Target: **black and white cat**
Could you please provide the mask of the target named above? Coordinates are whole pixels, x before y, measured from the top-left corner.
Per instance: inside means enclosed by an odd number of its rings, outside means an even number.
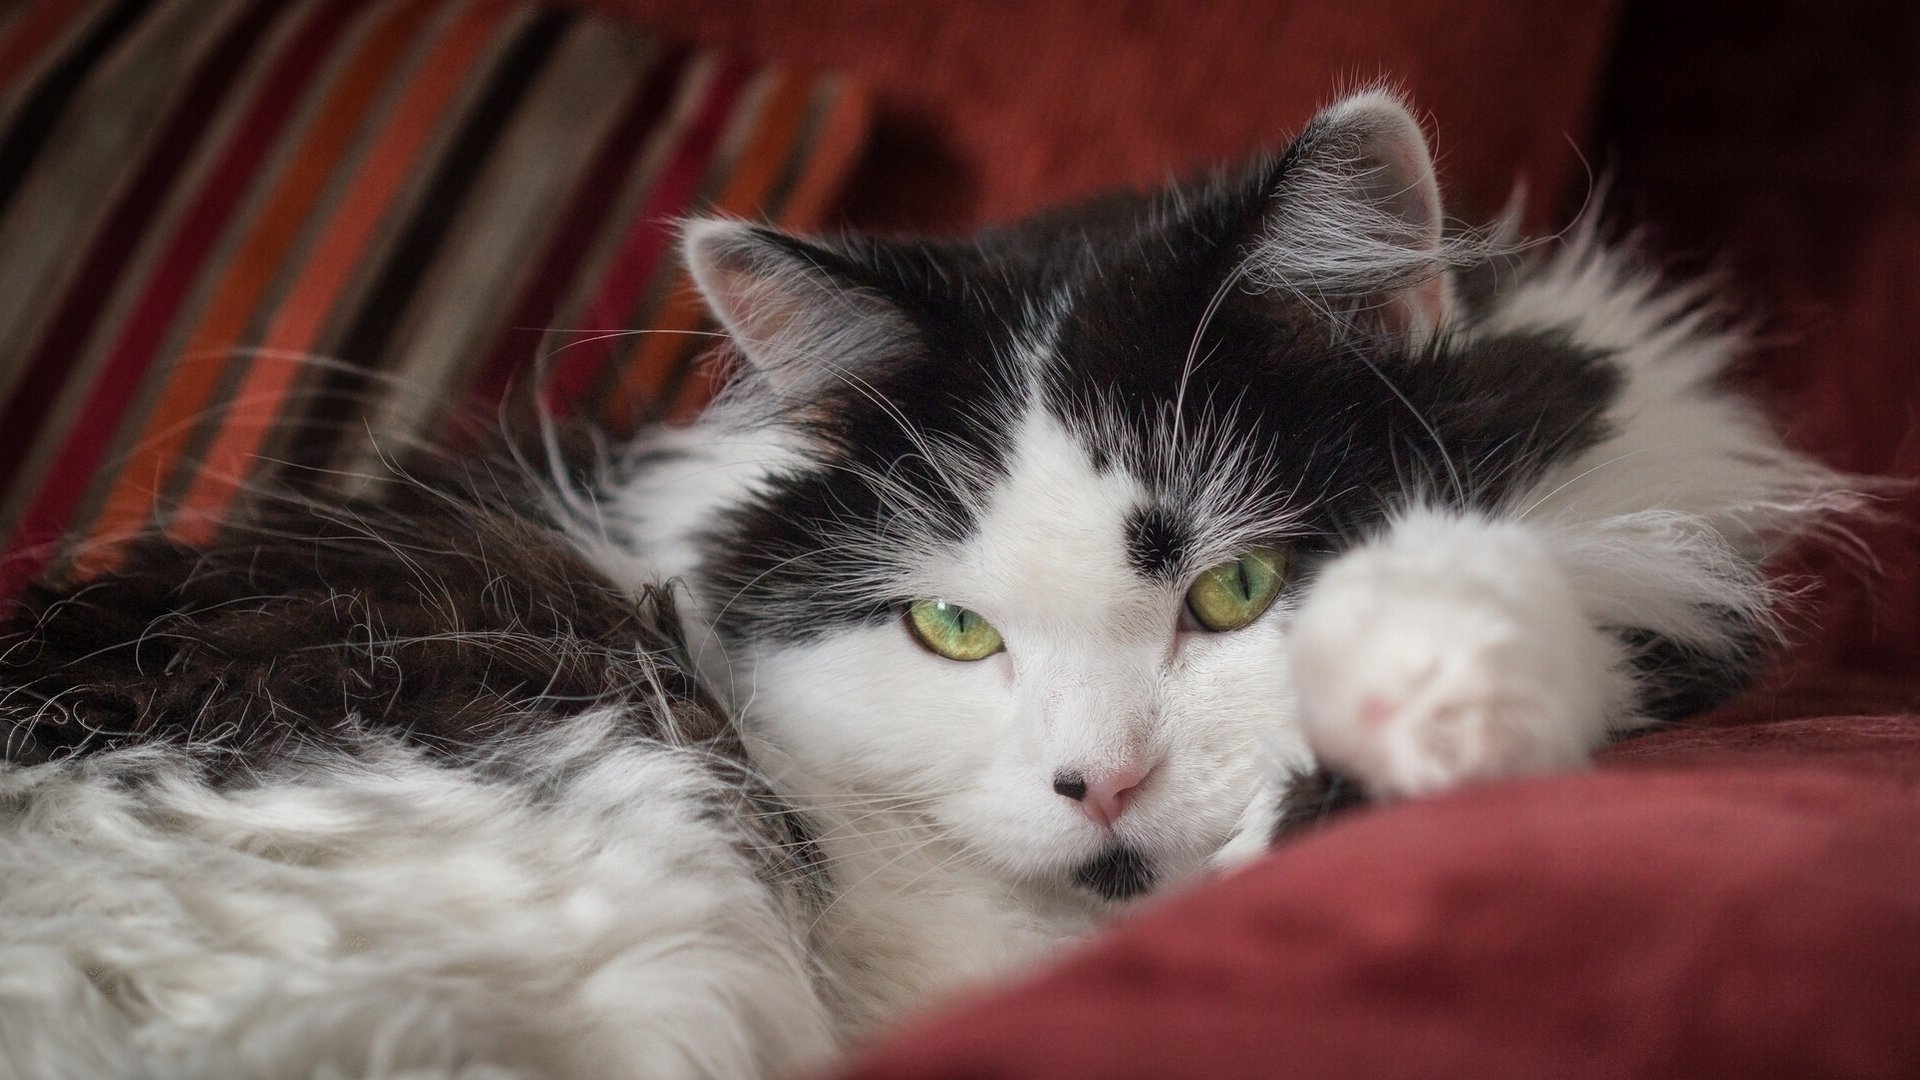
[[[1,664],[9,766],[0,766],[0,1073],[24,1076],[280,1077],[749,1076],[804,1067],[937,991],[1008,970],[1095,927],[1124,902],[1254,854],[1341,782],[1383,799],[1577,764],[1612,735],[1703,708],[1735,691],[1773,639],[1765,556],[1855,505],[1844,478],[1789,449],[1721,376],[1743,345],[1702,287],[1673,287],[1586,231],[1520,256],[1510,237],[1447,230],[1423,134],[1397,98],[1370,91],[1328,109],[1279,157],[1198,185],[1104,200],[959,242],[799,239],[739,221],[695,221],[684,232],[687,263],[741,361],[729,389],[697,424],[647,434],[584,483],[467,471],[359,503],[271,505],[219,547],[190,553],[149,542],[114,579],[35,595]]]

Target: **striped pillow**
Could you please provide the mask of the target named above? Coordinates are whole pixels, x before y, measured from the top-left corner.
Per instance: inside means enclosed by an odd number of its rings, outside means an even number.
[[[393,444],[436,435],[460,402],[493,397],[537,369],[549,403],[594,412],[616,427],[697,408],[709,388],[690,361],[701,352],[703,320],[670,255],[673,219],[700,207],[805,228],[819,223],[866,132],[866,105],[839,80],[675,47],[614,20],[507,0],[37,0],[0,11],[0,532],[8,552],[0,585],[112,565],[113,540],[158,520],[188,539],[203,536],[265,459],[352,470],[365,430]]]

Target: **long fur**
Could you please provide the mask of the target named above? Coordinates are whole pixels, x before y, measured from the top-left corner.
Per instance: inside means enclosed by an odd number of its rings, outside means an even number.
[[[218,545],[188,550],[158,536],[134,546],[114,575],[78,589],[42,589],[27,598],[5,652],[8,765],[0,777],[0,1074],[27,1077],[366,1077],[729,1076],[787,1072],[825,1056],[835,1039],[822,976],[801,942],[821,903],[808,839],[743,756],[736,732],[688,670],[669,594],[651,586],[627,593],[597,573],[542,509],[551,499],[503,457],[493,467],[440,467],[344,503],[269,496]]]

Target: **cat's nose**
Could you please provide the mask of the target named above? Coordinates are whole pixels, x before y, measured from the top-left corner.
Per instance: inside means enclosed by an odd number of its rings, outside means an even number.
[[[1132,767],[1086,773],[1077,770],[1063,769],[1053,775],[1053,788],[1056,793],[1075,802],[1087,817],[1104,828],[1111,828],[1125,811],[1132,796],[1151,771],[1149,767]]]

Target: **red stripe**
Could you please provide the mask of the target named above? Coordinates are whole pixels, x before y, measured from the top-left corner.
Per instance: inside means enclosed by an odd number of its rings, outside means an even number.
[[[30,356],[15,396],[0,420],[0,490],[10,485],[27,455],[73,361],[106,304],[139,239],[198,142],[209,113],[226,92],[242,64],[282,6],[274,0],[255,0],[254,6],[228,30],[196,72],[145,159],[106,218],[38,349]]]
[[[677,218],[688,210],[752,69],[741,63],[727,63],[717,72],[703,106],[637,216],[600,289],[584,314],[585,325],[576,329],[583,334],[601,333],[600,337],[587,337],[561,354],[548,381],[545,398],[556,411],[578,400],[593,384],[615,340],[604,335],[607,330],[619,328],[658,271],[662,256],[675,233]]]
[[[315,10],[255,93],[254,103],[219,156],[217,166],[182,219],[99,374],[62,452],[54,459],[32,505],[17,528],[9,548],[57,534],[88,485],[153,356],[239,200],[326,55],[367,0],[335,0]],[[0,573],[0,592],[8,592],[41,571],[47,554],[42,552],[13,559]],[[190,118],[203,126],[219,95],[191,93],[170,121]],[[57,325],[29,364],[36,373],[51,362],[55,348],[64,344]],[[203,86],[226,89],[240,65],[233,56],[222,78],[208,78]],[[264,4],[249,13],[244,26],[265,25]],[[238,27],[208,61],[227,59],[224,47],[237,37]]]
[[[241,65],[282,7],[276,0],[256,0],[252,8],[232,24],[201,65],[164,124],[145,159],[106,218],[39,347],[30,356],[15,396],[0,420],[0,490],[8,486],[23,463],[79,350],[108,300],[139,239],[198,142],[207,116],[227,91]]]
[[[675,50],[661,59],[655,71],[636,88],[626,109],[597,150],[527,288],[504,323],[471,390],[477,400],[494,401],[503,395],[510,381],[531,359],[591,247],[592,237],[615,206],[617,194],[642,155],[636,151],[667,110],[687,64],[686,52]]]

